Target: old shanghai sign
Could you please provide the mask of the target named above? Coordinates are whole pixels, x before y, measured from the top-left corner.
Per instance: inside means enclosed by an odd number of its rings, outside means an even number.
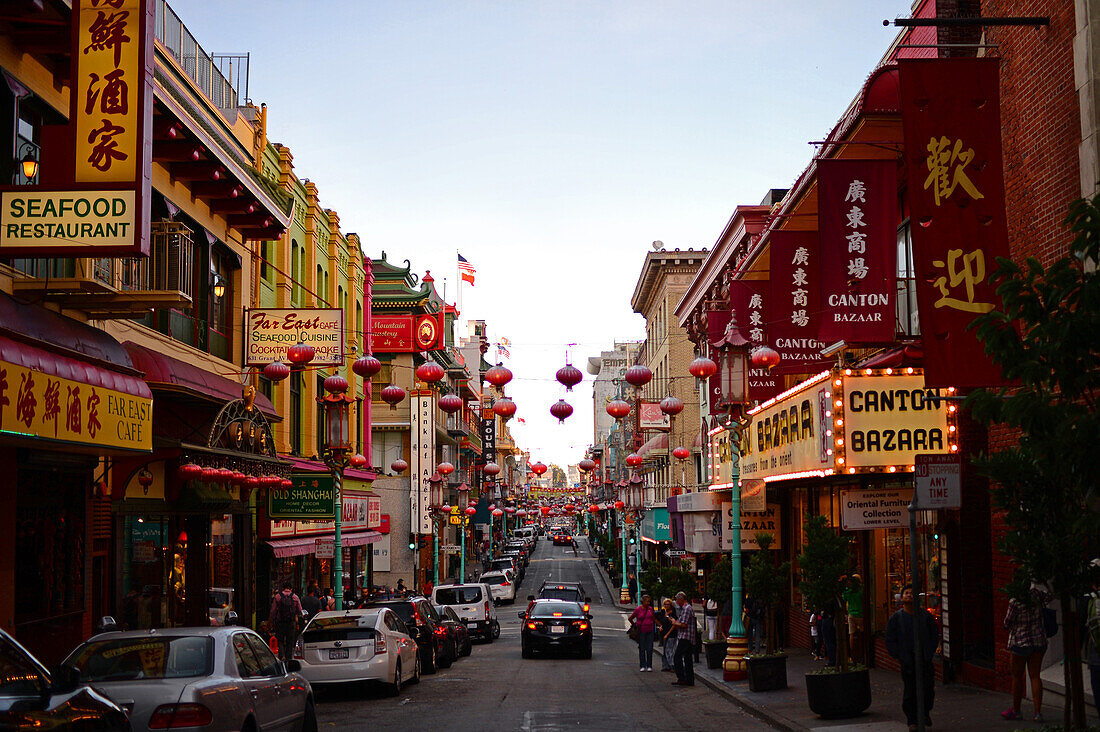
[[[335,496],[334,481],[332,475],[315,474],[291,475],[292,487],[286,492],[269,491],[268,504],[268,515],[270,519],[285,520],[301,520],[332,519],[335,515]]]
[[[311,346],[316,350],[311,366],[335,366],[344,364],[344,311],[340,309],[301,309],[252,309],[246,311],[245,326],[245,349],[246,366],[262,366],[277,360],[285,360],[288,349],[300,342]]]

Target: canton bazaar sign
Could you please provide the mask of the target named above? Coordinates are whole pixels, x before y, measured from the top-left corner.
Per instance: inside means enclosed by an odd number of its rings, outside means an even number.
[[[844,453],[845,467],[854,468],[914,465],[918,453],[949,454],[957,433],[952,430],[954,420],[952,407],[944,392],[926,388],[923,375],[860,375],[843,376],[841,389],[834,398],[844,404],[836,410],[835,417],[843,419]]]
[[[830,438],[826,435],[828,404],[828,384],[820,381],[751,414],[743,433],[739,471],[741,480],[756,479],[826,470],[832,468],[832,459],[828,451]]]
[[[262,366],[277,360],[287,361],[287,350],[300,342],[315,348],[315,356],[310,365],[323,366],[342,366],[345,360],[344,347],[345,334],[344,311],[338,308],[324,309],[297,308],[293,309],[246,309],[245,328],[245,350],[246,366]]]

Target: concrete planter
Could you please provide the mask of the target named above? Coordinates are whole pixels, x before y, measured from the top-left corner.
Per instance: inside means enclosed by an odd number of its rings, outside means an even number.
[[[788,685],[786,670],[787,656],[783,654],[770,656],[749,656],[747,660],[748,678],[750,690],[756,692],[786,689]]]
[[[708,669],[717,669],[722,668],[722,663],[727,651],[727,643],[724,641],[703,641],[703,646]]]
[[[809,705],[811,710],[823,718],[844,718],[858,716],[871,705],[871,694],[868,670],[864,670],[819,674],[806,674],[805,679]]]

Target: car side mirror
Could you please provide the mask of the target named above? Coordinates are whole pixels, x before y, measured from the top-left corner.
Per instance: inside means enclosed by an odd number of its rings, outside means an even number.
[[[225,617],[224,624],[227,626],[233,626],[238,625],[239,621],[239,615],[234,611],[228,611]]]
[[[584,601],[585,603],[590,605],[591,603],[591,598],[586,596],[584,599]]]
[[[295,659],[284,661],[284,665],[286,673],[298,673],[301,669],[301,665],[300,661]]]
[[[585,615],[586,619],[591,620],[593,617],[591,613],[585,613]]]
[[[532,594],[530,595],[528,595],[527,598],[528,602],[534,601],[536,599],[534,595]]]
[[[51,672],[51,677],[50,692],[53,694],[67,694],[76,690],[80,685],[80,671],[74,666],[66,664],[55,667]]]
[[[519,619],[524,619],[526,615],[526,613],[522,611],[521,610],[518,614]]]
[[[120,630],[114,617],[109,615],[101,617],[101,618],[97,628],[99,632],[112,632]]]

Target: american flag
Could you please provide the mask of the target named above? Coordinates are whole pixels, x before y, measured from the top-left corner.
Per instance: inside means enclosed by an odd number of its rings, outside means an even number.
[[[475,281],[476,268],[471,264],[459,253],[458,256],[458,269],[462,281],[467,281],[470,285],[474,285]]]
[[[497,345],[497,350],[500,355],[506,358],[510,358],[510,351],[508,347],[510,346],[510,340],[505,337],[501,337],[499,342]]]

